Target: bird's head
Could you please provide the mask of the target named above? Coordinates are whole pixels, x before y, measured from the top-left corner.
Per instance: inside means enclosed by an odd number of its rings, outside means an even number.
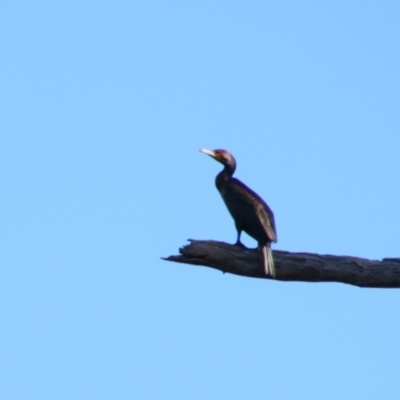
[[[236,165],[236,163],[235,159],[232,154],[225,150],[220,149],[212,150],[201,148],[200,151],[201,152],[208,155],[224,165],[232,168],[235,169]]]

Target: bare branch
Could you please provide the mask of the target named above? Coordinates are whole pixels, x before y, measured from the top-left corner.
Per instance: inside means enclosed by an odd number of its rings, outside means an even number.
[[[327,282],[338,282],[350,284],[362,287],[385,288],[400,288],[400,258],[386,258],[381,261],[364,259],[355,257],[311,254],[312,253],[294,253],[282,251],[273,251],[277,275],[275,280],[286,281]],[[265,275],[262,261],[259,251],[255,249],[247,249],[221,242],[213,241],[207,241],[189,240],[190,244],[180,248],[180,255],[163,258],[164,260],[210,267],[225,272],[248,277],[271,279]]]

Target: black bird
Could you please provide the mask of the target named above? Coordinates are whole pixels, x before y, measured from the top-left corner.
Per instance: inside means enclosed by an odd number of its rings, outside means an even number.
[[[275,277],[275,273],[274,262],[271,249],[271,242],[277,242],[277,236],[273,212],[261,197],[239,180],[233,177],[236,167],[236,160],[227,150],[214,150],[200,149],[200,151],[210,156],[224,165],[224,169],[217,175],[215,180],[216,186],[234,220],[238,235],[236,245],[245,247],[240,241],[241,232],[244,231],[258,242],[258,247],[262,253],[263,262],[266,274]]]

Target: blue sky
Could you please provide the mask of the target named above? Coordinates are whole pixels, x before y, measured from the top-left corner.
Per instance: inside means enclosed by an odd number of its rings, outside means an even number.
[[[279,240],[274,249],[376,258],[400,257],[399,239],[400,101],[399,3],[394,1],[256,2],[61,2],[4,2],[0,5],[1,161],[0,319],[0,391],[4,399],[397,399],[400,392],[399,291],[364,289],[338,284],[287,283],[243,278],[200,267],[168,263],[159,258],[176,253],[188,238],[236,241],[234,224],[213,184],[221,165],[198,152],[200,147],[229,149],[238,160],[237,176],[259,193],[275,212]],[[253,239],[243,236],[246,245],[255,246]]]

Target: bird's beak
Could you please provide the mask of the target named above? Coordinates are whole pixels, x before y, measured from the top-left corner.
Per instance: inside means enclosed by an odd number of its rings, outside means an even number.
[[[200,152],[201,152],[210,156],[214,158],[215,160],[216,156],[216,153],[214,151],[202,148],[201,147]]]

